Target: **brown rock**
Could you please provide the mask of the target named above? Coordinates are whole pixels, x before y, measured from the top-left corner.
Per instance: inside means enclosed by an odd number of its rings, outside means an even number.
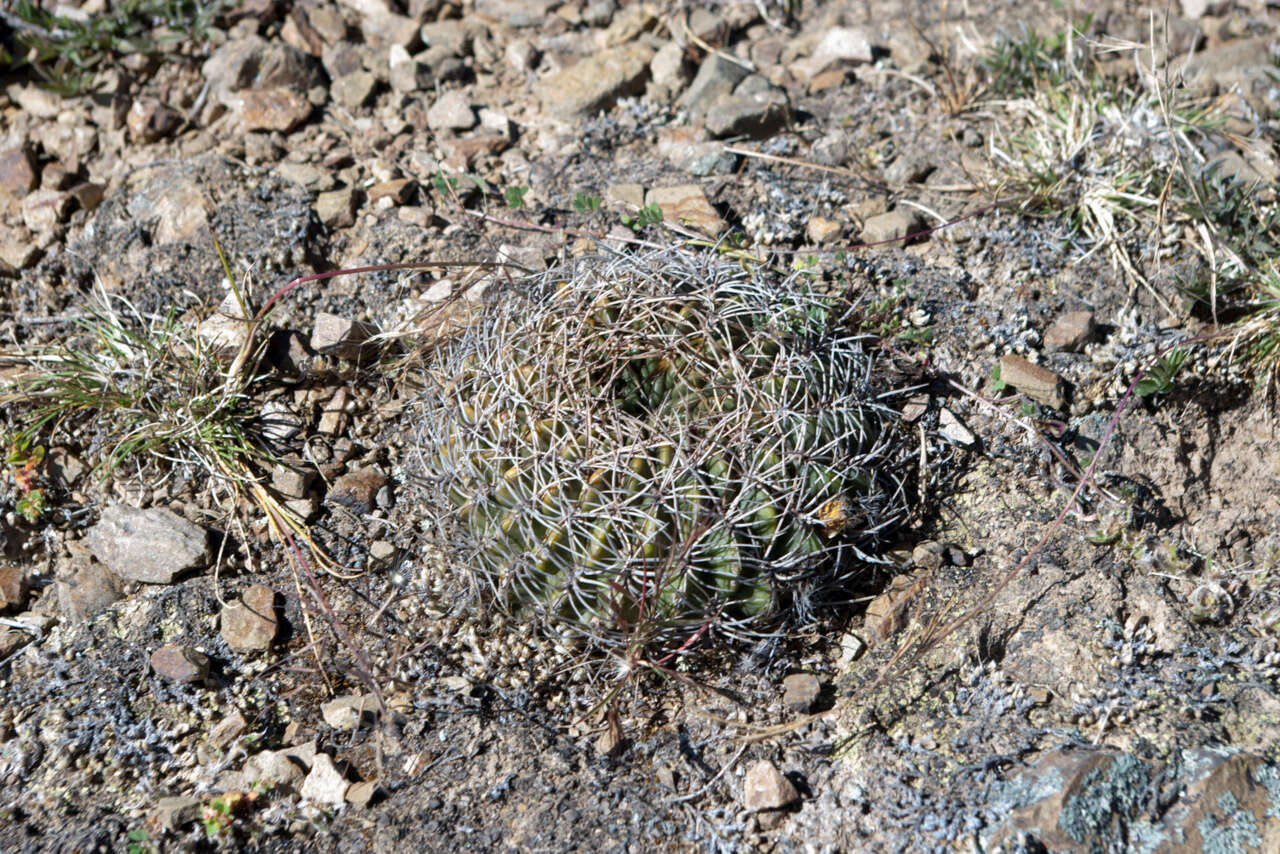
[[[330,88],[330,94],[337,103],[349,110],[354,110],[363,106],[373,94],[377,81],[373,74],[365,70],[360,69],[341,76],[334,80]]]
[[[181,124],[181,116],[169,107],[155,98],[143,97],[135,100],[126,115],[126,124],[131,142],[140,143],[150,143],[168,136]]]
[[[86,211],[93,211],[101,202],[105,194],[105,189],[103,185],[91,182],[82,182],[71,187],[68,192],[78,203],[81,208]]]
[[[377,467],[369,466],[348,473],[336,479],[326,495],[325,502],[329,504],[336,504],[350,509],[353,513],[364,514],[371,512],[376,505],[376,495],[387,483],[387,477]]]
[[[798,801],[800,796],[792,783],[781,773],[773,762],[766,760],[760,760],[753,764],[746,772],[743,785],[743,801],[745,808],[753,812],[784,809]]]
[[[289,134],[310,117],[313,107],[308,100],[290,89],[281,86],[263,89],[251,89],[240,93],[240,114],[247,131],[276,131]]]
[[[28,594],[28,584],[26,574],[22,567],[12,564],[0,565],[0,609],[6,610],[19,611],[25,607]]]
[[[349,186],[335,190],[318,194],[314,207],[318,218],[329,228],[340,228],[354,225],[357,200],[355,190]]]
[[[5,193],[20,199],[36,187],[39,179],[34,158],[29,148],[22,146],[0,152],[0,193]]]
[[[255,584],[245,590],[239,602],[227,605],[221,612],[221,635],[233,651],[245,653],[269,649],[278,631],[279,625],[276,609],[276,593],[264,585]]]
[[[673,186],[653,188],[646,195],[646,205],[658,205],[662,212],[665,221],[685,225],[713,237],[720,235],[728,226],[707,199],[701,187],[695,184]]]
[[[219,749],[226,748],[244,733],[247,728],[247,723],[240,711],[233,711],[212,728],[209,734],[209,743]]]
[[[1064,402],[1063,380],[1056,373],[1032,363],[1018,355],[1009,354],[1002,357],[1000,363],[1000,381],[1017,389],[1032,399],[1054,409],[1060,409]]]
[[[42,189],[31,192],[23,198],[21,207],[23,222],[32,232],[40,232],[51,228],[58,223],[65,221],[71,209],[71,196],[66,192]]]
[[[98,522],[87,532],[86,541],[96,558],[124,579],[154,584],[169,584],[180,574],[206,567],[212,558],[207,532],[166,508],[154,507],[140,510],[116,503],[106,509]]]
[[[860,238],[863,243],[874,244],[903,240],[918,230],[919,217],[914,211],[899,209],[866,218]]]
[[[533,88],[545,111],[561,119],[572,119],[591,115],[612,106],[619,97],[641,92],[649,72],[649,65],[654,53],[653,48],[638,42],[604,50],[569,67],[539,80]]]
[[[70,579],[57,582],[56,590],[60,611],[67,622],[80,622],[106,609],[122,597],[119,581],[106,567],[98,563],[89,563],[80,567]]]
[[[157,802],[154,812],[156,822],[162,828],[170,832],[176,832],[199,819],[202,802],[198,797],[162,797]]]
[[[1051,351],[1077,352],[1092,339],[1095,333],[1095,321],[1093,311],[1073,311],[1061,314],[1054,321],[1044,335],[1044,348]]]
[[[347,802],[357,809],[363,809],[371,803],[380,791],[377,781],[364,781],[350,785],[345,796]]]
[[[368,203],[375,204],[384,198],[390,199],[392,203],[398,206],[406,202],[416,183],[410,178],[402,178],[375,184],[367,190]]]
[[[336,698],[322,705],[321,710],[322,717],[329,726],[339,731],[350,732],[358,729],[361,725],[370,723],[374,720],[378,710],[378,702],[374,695],[349,695]]]
[[[784,694],[783,703],[789,708],[800,713],[809,713],[817,701],[821,691],[821,684],[817,676],[807,673],[789,674],[783,681]]]
[[[500,134],[480,134],[472,137],[445,139],[441,140],[441,145],[450,164],[455,164],[464,168],[473,162],[477,156],[499,154],[510,145],[510,139]]]
[[[811,243],[822,244],[838,238],[843,226],[838,222],[818,216],[814,216],[807,222],[806,233]]]
[[[210,662],[207,656],[187,646],[176,644],[167,644],[155,650],[150,657],[151,668],[160,676],[179,683],[201,683],[209,676]]]
[[[910,604],[924,590],[925,578],[914,579],[910,576],[898,576],[893,581],[887,591],[870,602],[865,613],[864,629],[869,645],[874,646],[883,642],[906,626],[910,613]]]

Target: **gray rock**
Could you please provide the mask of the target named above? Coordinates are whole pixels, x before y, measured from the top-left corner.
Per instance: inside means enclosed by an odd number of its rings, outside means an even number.
[[[362,107],[372,95],[377,82],[376,77],[371,73],[362,69],[347,74],[335,80],[330,87],[330,94],[337,103],[346,108],[352,110]]]
[[[235,107],[235,93],[243,89],[285,88],[297,93],[304,93],[325,82],[323,71],[315,59],[302,51],[278,41],[268,42],[257,35],[229,42],[218,48],[202,66],[202,73],[215,100],[229,107]]]
[[[642,43],[632,43],[602,51],[567,68],[539,80],[533,88],[544,110],[560,119],[574,119],[588,116],[609,108],[621,97],[641,92],[649,72],[649,65],[654,53],[653,49]]]
[[[702,117],[720,99],[731,94],[735,88],[749,74],[745,68],[716,54],[710,54],[701,64],[693,81],[677,101],[678,106],[689,111],[694,117]]]
[[[843,28],[837,27],[828,30],[809,56],[792,64],[792,70],[803,80],[809,80],[838,63],[845,62],[865,64],[871,62],[873,58],[870,42],[865,31],[857,28]]]
[[[821,690],[821,683],[816,675],[807,673],[799,673],[789,675],[783,679],[783,687],[784,691],[783,702],[787,707],[797,712],[806,713],[812,710],[819,697]]]
[[[436,131],[446,130],[459,131],[472,129],[478,123],[475,111],[470,100],[465,92],[456,90],[443,94],[427,112],[427,124],[430,129]]]
[[[317,217],[329,228],[341,228],[353,225],[355,220],[355,212],[358,200],[355,189],[351,187],[346,187],[318,194],[314,206]]]
[[[227,605],[222,609],[220,619],[222,637],[233,651],[241,653],[260,651],[268,649],[276,636],[279,626],[276,610],[276,593],[265,585],[253,585],[244,591],[241,601]]]
[[[357,729],[363,724],[369,724],[374,721],[378,710],[377,699],[372,695],[350,695],[336,698],[322,705],[321,710],[322,717],[328,725],[339,731],[350,732]]]
[[[157,802],[154,813],[157,824],[169,832],[177,832],[186,826],[196,821],[200,815],[202,804],[201,799],[193,797],[176,796],[160,798]]]
[[[95,557],[123,579],[164,585],[170,583],[181,573],[202,569],[210,563],[212,555],[207,532],[166,508],[156,507],[141,510],[118,504],[108,507],[97,524],[89,530],[86,540]]]
[[[547,15],[553,9],[561,4],[561,0],[475,0],[475,14],[500,21],[513,28],[525,28],[539,26]]]
[[[317,314],[310,342],[311,348],[317,352],[352,359],[360,356],[371,337],[377,333],[377,328],[370,324],[323,312]]]
[[[66,621],[72,623],[80,622],[104,610],[123,597],[118,579],[105,567],[97,563],[89,563],[79,568],[68,580],[59,580],[55,586],[60,612]]]
[[[936,571],[943,565],[945,552],[944,546],[936,541],[929,540],[918,543],[912,552],[912,562],[917,567],[929,571]]]
[[[306,769],[300,762],[291,757],[289,749],[278,751],[264,751],[253,756],[246,760],[241,772],[243,780],[249,785],[258,782],[268,782],[287,793],[298,793],[302,790],[306,776]]]
[[[349,785],[327,754],[319,753],[315,756],[310,772],[301,786],[301,797],[316,804],[338,807],[345,803],[345,796]]]
[[[410,55],[406,49],[398,45],[392,45],[389,51],[388,70],[390,87],[398,94],[407,94],[421,90],[430,85],[432,78],[430,68]]]
[[[743,135],[755,138],[761,138],[772,134],[785,125],[790,118],[791,112],[785,93],[778,88],[768,92],[748,95],[731,95],[720,98],[706,113],[706,127],[711,134],[718,137]]]

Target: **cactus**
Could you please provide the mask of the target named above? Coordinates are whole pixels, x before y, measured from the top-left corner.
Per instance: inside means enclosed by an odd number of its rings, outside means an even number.
[[[837,590],[901,513],[904,498],[885,462],[895,448],[889,413],[875,401],[871,360],[859,336],[842,327],[841,301],[816,294],[800,277],[774,283],[714,259],[667,251],[646,257],[582,258],[500,294],[479,323],[440,347],[419,406],[419,465],[445,551],[489,601],[516,615],[533,616],[599,639],[677,639],[710,628],[742,637],[805,615],[817,589]]]

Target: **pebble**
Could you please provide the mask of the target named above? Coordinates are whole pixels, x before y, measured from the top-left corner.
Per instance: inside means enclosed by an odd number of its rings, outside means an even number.
[[[178,113],[155,98],[143,97],[134,101],[126,115],[126,124],[131,142],[144,144],[153,142],[168,136],[181,124],[182,118]]]
[[[814,244],[823,244],[837,239],[840,235],[843,227],[841,223],[819,216],[812,216],[806,225],[806,234],[810,242]]]
[[[759,760],[749,767],[744,776],[743,791],[743,803],[746,809],[753,812],[785,809],[799,800],[800,796],[794,785],[780,772],[775,764],[768,760]]]
[[[783,700],[784,705],[796,712],[805,713],[810,712],[818,700],[821,690],[821,683],[816,675],[808,673],[797,673],[786,676],[783,681],[783,687],[784,691]]]
[[[348,732],[356,730],[363,724],[370,724],[375,720],[378,710],[377,698],[372,695],[347,695],[324,703],[321,708],[322,718],[329,726],[339,731]]]
[[[375,466],[367,466],[347,473],[334,480],[325,497],[325,504],[342,506],[359,515],[370,513],[376,505],[376,495],[387,483],[387,476]]]
[[[66,220],[71,210],[72,197],[68,193],[55,190],[38,189],[29,193],[22,200],[21,209],[23,222],[29,230],[36,232],[45,231]]]
[[[315,352],[351,359],[359,358],[370,338],[377,333],[377,328],[370,324],[325,312],[319,312],[316,317],[309,345]]]
[[[469,130],[477,124],[477,118],[471,102],[465,93],[460,91],[452,91],[446,93],[436,100],[426,114],[428,127],[434,131],[450,130],[455,131]]]
[[[197,329],[197,333],[213,352],[226,356],[234,356],[242,348],[249,334],[249,321],[235,293],[230,291],[214,313],[200,323]]]
[[[355,110],[365,105],[372,95],[377,82],[376,77],[368,71],[361,69],[346,74],[334,80],[330,87],[330,93],[336,103],[349,110]]]
[[[28,583],[26,571],[19,565],[8,563],[0,565],[0,610],[19,611],[25,607],[28,594]]]
[[[911,554],[912,563],[915,567],[931,572],[936,571],[942,567],[945,554],[945,548],[941,543],[931,540],[926,540],[916,545]]]
[[[377,781],[363,781],[349,785],[345,797],[347,802],[357,809],[364,809],[373,801],[380,791]]]
[[[702,118],[718,100],[733,93],[734,89],[746,78],[749,72],[739,64],[731,61],[717,54],[710,54],[702,61],[693,80],[677,101],[677,105],[686,110],[695,118]]]
[[[894,240],[902,240],[919,229],[919,218],[916,212],[903,209],[896,210],[866,218],[860,238],[863,243],[874,244]]]
[[[357,204],[356,191],[351,187],[346,187],[335,190],[319,193],[314,204],[316,215],[324,225],[330,228],[341,228],[348,227],[354,224]]]
[[[239,113],[246,131],[275,131],[286,134],[291,133],[311,116],[313,107],[309,100],[288,88],[273,87],[243,91],[239,97]]]
[[[1045,332],[1043,340],[1045,349],[1051,351],[1079,352],[1094,337],[1096,329],[1095,317],[1092,311],[1082,310],[1067,312],[1059,315]]]
[[[209,734],[209,743],[213,746],[220,749],[228,747],[246,731],[247,723],[240,711],[233,711],[212,728]]]
[[[35,161],[28,146],[20,146],[0,152],[0,192],[19,198],[36,188],[38,181]]]
[[[317,753],[315,757],[310,771],[303,782],[300,793],[302,798],[316,804],[337,807],[343,805],[349,785],[327,754]]]
[[[939,410],[939,432],[943,437],[956,444],[965,447],[973,445],[976,441],[976,437],[960,419],[949,409],[944,407]]]
[[[241,773],[244,782],[247,786],[259,782],[268,782],[287,794],[298,793],[303,789],[306,772],[302,764],[291,757],[287,749],[278,751],[264,751],[248,758],[243,767]]]
[[[62,618],[70,623],[78,623],[104,610],[122,598],[119,580],[102,564],[94,562],[82,566],[68,579],[56,582],[56,593]]]
[[[169,832],[174,833],[193,823],[200,817],[202,802],[200,798],[183,796],[161,797],[157,802],[154,811],[156,823],[162,828]]]
[[[276,593],[272,589],[256,583],[243,591],[240,602],[230,603],[222,609],[220,619],[220,632],[229,647],[235,652],[244,653],[267,650],[275,639],[279,626],[276,610]]]
[[[155,650],[150,657],[150,665],[157,675],[175,682],[186,684],[203,683],[208,677],[210,670],[210,660],[207,656],[187,646],[179,644],[167,644]]]
[[[848,28],[836,27],[827,31],[810,56],[792,63],[791,69],[801,79],[807,81],[826,71],[835,62],[847,62],[863,64],[869,64],[873,58],[871,45],[866,32],[859,28]]]
[[[406,49],[399,45],[392,45],[389,50],[388,61],[388,77],[391,88],[399,94],[409,94],[426,88],[431,82],[430,68],[410,55]]]
[[[736,94],[719,98],[707,111],[705,121],[708,131],[715,137],[736,136],[746,136],[752,138],[759,138],[771,135],[786,124],[792,115],[785,92],[779,88],[768,91],[745,95]]]
[[[1019,390],[1033,400],[1055,409],[1060,409],[1064,402],[1063,380],[1056,373],[1032,363],[1020,356],[1013,354],[1007,354],[1000,359],[1000,381]]]
[[[208,535],[204,529],[192,524],[167,508],[157,507],[138,509],[114,503],[104,511],[98,523],[89,530],[86,540],[95,557],[123,579],[154,584],[169,584],[180,574],[205,568],[213,558]]]

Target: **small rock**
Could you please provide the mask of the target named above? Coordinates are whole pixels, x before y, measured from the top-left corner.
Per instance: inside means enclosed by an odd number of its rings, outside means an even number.
[[[314,354],[309,345],[307,336],[296,330],[283,329],[274,331],[268,341],[266,356],[267,362],[278,372],[288,377],[298,377],[303,373]]]
[[[823,244],[838,238],[843,226],[838,222],[818,216],[812,216],[806,226],[806,233],[810,242],[814,244]]]
[[[376,77],[370,72],[363,70],[357,70],[339,77],[332,82],[329,93],[338,104],[349,110],[355,110],[363,106],[372,95],[377,82]]]
[[[873,55],[870,43],[866,32],[857,28],[844,28],[836,27],[827,31],[810,56],[792,64],[791,68],[801,79],[807,81],[830,68],[834,63],[843,62],[866,64],[872,62]]]
[[[0,565],[0,610],[19,611],[25,607],[28,594],[28,583],[26,573],[21,566],[13,564]]]
[[[135,99],[126,116],[126,126],[131,140],[135,143],[151,143],[168,136],[181,124],[181,116],[156,98],[144,97]]]
[[[304,497],[309,491],[315,480],[315,471],[281,463],[273,467],[272,474],[272,485],[277,492],[287,497],[294,498]]]
[[[369,553],[371,558],[376,561],[384,564],[388,563],[397,555],[398,551],[394,544],[385,540],[376,540],[370,546]]]
[[[353,225],[355,221],[355,212],[357,205],[356,190],[350,187],[319,193],[314,206],[317,217],[329,228],[341,228]]]
[[[181,573],[202,569],[209,564],[212,554],[207,533],[166,508],[154,507],[142,510],[115,503],[105,510],[99,522],[89,530],[86,540],[95,557],[122,578],[151,584],[169,584]]]
[[[72,186],[68,191],[69,195],[76,200],[81,208],[86,211],[93,211],[101,202],[105,195],[105,187],[101,184],[90,182],[81,182]]]
[[[544,110],[558,118],[567,120],[585,117],[609,108],[621,97],[641,93],[649,71],[649,66],[654,50],[643,43],[638,42],[604,50],[569,67],[539,80],[534,85],[534,90]]]
[[[735,88],[748,75],[748,71],[740,65],[717,54],[710,54],[702,62],[692,82],[677,102],[678,106],[689,111],[694,117],[701,118],[720,99],[731,94]]]
[[[937,571],[943,564],[945,550],[944,546],[936,541],[928,540],[916,545],[912,552],[911,558],[914,566],[929,572]]]
[[[407,178],[401,178],[375,184],[367,189],[367,199],[370,204],[376,204],[382,199],[389,199],[393,205],[397,206],[406,202],[415,185],[414,180]]]
[[[1089,310],[1066,312],[1058,316],[1045,333],[1043,341],[1046,349],[1052,351],[1079,352],[1093,337],[1096,329],[1094,313]]]
[[[122,597],[119,581],[107,568],[98,563],[90,563],[79,568],[69,580],[56,582],[56,592],[60,610],[66,622],[78,623],[106,609]]]
[[[898,576],[892,581],[888,590],[870,602],[865,613],[864,628],[869,644],[878,645],[906,627],[909,616],[909,605],[923,591],[927,574],[915,580],[910,576]]]
[[[349,695],[336,698],[322,705],[321,709],[322,717],[329,726],[339,731],[348,732],[356,730],[363,724],[373,724],[378,712],[377,698],[372,695]]]
[[[193,823],[200,817],[202,802],[199,798],[176,796],[172,797],[163,797],[158,800],[155,809],[155,818],[158,825],[169,832],[176,832]]]
[[[276,131],[286,134],[290,133],[310,117],[314,106],[307,99],[288,88],[276,87],[272,88],[247,90],[239,95],[239,112],[246,131]]]
[[[722,233],[728,226],[707,199],[701,187],[695,184],[653,188],[646,195],[646,205],[658,205],[662,211],[664,220],[671,223],[685,224],[714,238]]]
[[[971,446],[976,441],[976,437],[958,417],[948,408],[942,408],[939,413],[939,432],[943,437],[956,444],[965,447]]]
[[[212,728],[209,735],[209,743],[215,747],[221,749],[226,748],[242,735],[247,728],[247,723],[240,711],[233,711]]]
[[[316,191],[330,190],[336,182],[332,171],[312,164],[283,161],[276,166],[276,171],[282,179],[295,183],[309,190]]]
[[[337,436],[344,432],[348,418],[346,410],[349,394],[345,388],[339,388],[324,406],[317,429],[321,433],[333,436]]]
[[[30,148],[22,146],[0,152],[0,192],[20,199],[37,186],[39,178]]]
[[[357,809],[366,808],[380,791],[377,781],[363,781],[349,785],[346,794],[346,801]]]
[[[325,502],[346,507],[354,513],[364,515],[374,510],[377,493],[387,484],[387,477],[376,466],[368,466],[345,474],[335,480],[326,495]]]
[[[650,63],[650,71],[653,84],[674,92],[684,86],[690,79],[690,67],[686,59],[686,48],[673,40],[665,43],[656,53]]]
[[[886,213],[869,217],[865,220],[860,239],[863,243],[874,244],[902,240],[918,230],[919,216],[913,211],[897,209]]]
[[[430,68],[411,56],[405,48],[399,45],[392,45],[389,50],[388,66],[389,72],[389,82],[392,90],[400,94],[409,94],[426,88],[431,82]]]
[[[622,741],[621,735],[618,728],[614,726],[607,726],[603,732],[595,739],[594,747],[597,753],[602,756],[615,756],[619,751]]]
[[[785,93],[779,88],[767,92],[750,95],[730,95],[718,99],[706,113],[705,121],[707,130],[715,137],[740,136],[758,138],[770,135],[783,126],[789,120],[791,113]]]
[[[433,131],[450,130],[457,131],[468,130],[476,125],[477,118],[471,102],[465,92],[456,90],[445,93],[437,100],[427,112],[427,125]]]
[[[187,684],[204,682],[210,673],[210,662],[207,656],[187,646],[178,644],[167,644],[155,650],[150,657],[150,663],[153,670],[160,676],[175,682]]]
[[[7,231],[0,238],[0,270],[11,274],[15,274],[32,267],[41,255],[42,251],[31,239],[18,237]]]
[[[821,690],[821,684],[817,676],[807,673],[799,673],[789,675],[783,679],[783,687],[784,691],[783,702],[788,708],[801,713],[807,713],[812,710],[819,697]]]
[[[746,771],[743,786],[743,801],[745,808],[753,812],[784,809],[800,800],[800,795],[794,786],[778,769],[774,763],[768,760],[759,760]]]
[[[1060,409],[1064,402],[1064,384],[1062,378],[1052,371],[1032,363],[1019,355],[1009,354],[1002,357],[1000,363],[1000,381],[1017,389],[1032,399],[1054,409]]]
[[[197,329],[197,333],[213,352],[225,356],[232,356],[239,352],[248,337],[250,318],[245,317],[246,312],[242,307],[235,293],[230,291],[214,313],[200,323]]]
[[[245,590],[240,601],[228,605],[222,609],[220,620],[222,637],[233,651],[244,653],[267,650],[275,639],[279,626],[276,610],[276,592],[263,585],[255,584]]]
[[[922,182],[935,170],[935,166],[930,156],[920,151],[908,151],[895,159],[885,172],[886,183],[894,187],[902,187],[909,184]]]
[[[948,544],[945,548],[946,556],[952,566],[961,567],[967,567],[969,564],[969,555],[960,547],[953,544]]]
[[[246,760],[241,772],[243,780],[250,785],[259,782],[267,782],[289,794],[298,793],[303,789],[306,773],[304,766],[289,755],[287,750],[279,751],[264,751],[253,756]]]
[[[644,206],[644,189],[642,185],[634,183],[611,185],[606,188],[603,195],[603,200],[606,205],[628,211],[638,210]]]
[[[58,223],[65,221],[70,212],[72,198],[67,192],[40,189],[31,192],[24,197],[21,204],[23,222],[32,232],[40,232],[51,228]]]
[[[257,35],[230,41],[218,48],[204,63],[201,70],[215,102],[235,109],[242,89],[258,89],[267,90],[278,88],[298,93],[306,92],[324,82],[323,72],[314,58],[303,51],[278,41],[269,42]]]
[[[315,757],[310,771],[302,785],[300,793],[303,799],[319,804],[337,807],[345,804],[345,796],[349,785],[334,765],[332,759],[326,754],[318,753]]]
[[[317,314],[310,342],[311,348],[319,353],[335,355],[341,358],[355,359],[360,356],[370,338],[377,333],[377,328],[369,324],[325,312],[321,312]]]

